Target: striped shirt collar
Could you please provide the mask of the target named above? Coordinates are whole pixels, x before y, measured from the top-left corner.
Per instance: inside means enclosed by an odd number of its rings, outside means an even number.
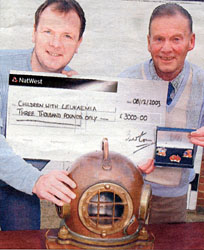
[[[172,80],[171,82],[175,90],[175,94],[177,92],[180,85],[184,77],[185,67],[185,63],[184,66],[182,70],[177,77]],[[153,80],[164,80],[162,79],[157,75],[154,65],[153,60],[151,59],[149,64],[149,68],[151,76]]]

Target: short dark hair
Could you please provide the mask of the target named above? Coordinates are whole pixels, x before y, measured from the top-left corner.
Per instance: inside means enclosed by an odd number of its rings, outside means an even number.
[[[39,6],[35,13],[35,26],[36,30],[39,23],[40,17],[43,11],[49,6],[53,4],[55,4],[54,10],[61,12],[67,13],[71,11],[72,10],[76,12],[80,19],[81,26],[80,27],[79,39],[81,38],[84,32],[86,24],[85,14],[82,8],[77,1],[73,0],[46,0],[43,4]]]
[[[193,30],[193,23],[192,18],[190,14],[186,9],[179,5],[175,3],[166,3],[158,6],[154,9],[150,18],[149,25],[149,36],[150,34],[151,24],[154,19],[158,17],[169,16],[174,16],[179,13],[187,19],[189,23],[189,29],[192,34]]]

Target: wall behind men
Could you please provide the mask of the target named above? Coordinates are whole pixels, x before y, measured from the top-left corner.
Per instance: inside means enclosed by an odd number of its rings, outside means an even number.
[[[87,25],[83,41],[78,52],[74,57],[70,65],[74,69],[82,75],[95,75],[116,76],[127,67],[140,62],[149,58],[149,53],[147,50],[147,35],[149,18],[153,9],[160,4],[167,1],[129,0],[78,0],[85,12],[87,21]],[[0,0],[0,49],[25,49],[33,46],[31,37],[33,28],[35,11],[40,4],[44,2],[43,0]],[[190,12],[194,21],[194,30],[196,34],[196,46],[194,50],[189,53],[188,58],[190,61],[204,68],[204,36],[203,20],[204,2],[192,1],[173,1],[180,4]]]

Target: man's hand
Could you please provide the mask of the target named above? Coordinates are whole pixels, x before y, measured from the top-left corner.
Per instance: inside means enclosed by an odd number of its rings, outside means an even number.
[[[62,206],[66,203],[70,203],[71,199],[75,199],[76,195],[75,194],[69,187],[73,188],[72,189],[76,188],[76,186],[75,182],[70,179],[67,172],[62,170],[54,170],[49,173],[41,176],[40,177],[35,184],[32,191],[41,199],[45,199],[52,202],[58,206]]]
[[[141,171],[146,174],[148,174],[152,172],[155,168],[154,163],[154,159],[149,159],[145,164],[138,166]]]
[[[62,73],[63,74],[69,77],[72,77],[74,75],[78,75],[78,72],[74,71],[75,70],[67,71],[63,70]]]
[[[202,127],[200,128],[195,131],[191,132],[190,137],[189,135],[190,142],[196,145],[204,147],[204,127]]]

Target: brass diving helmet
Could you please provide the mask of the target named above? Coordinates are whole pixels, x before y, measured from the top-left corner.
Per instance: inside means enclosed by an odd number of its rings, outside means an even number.
[[[77,183],[77,187],[74,191],[76,194],[76,199],[62,207],[57,207],[58,216],[64,220],[59,230],[57,239],[53,248],[72,248],[69,246],[74,246],[74,248],[97,249],[125,249],[137,247],[137,249],[152,249],[153,239],[152,235],[145,229],[145,222],[147,221],[149,210],[149,205],[151,197],[151,186],[144,184],[142,175],[139,169],[127,158],[115,152],[109,152],[108,140],[104,139],[102,143],[102,150],[94,152],[81,156],[71,167],[69,176]],[[51,245],[48,240],[47,245]]]

